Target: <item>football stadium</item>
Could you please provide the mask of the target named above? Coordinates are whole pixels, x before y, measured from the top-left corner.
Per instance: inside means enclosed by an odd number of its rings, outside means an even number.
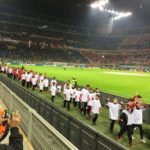
[[[146,0],[63,0],[12,0],[0,0],[0,150],[95,150],[149,150],[150,148],[150,22],[149,17],[150,1]]]

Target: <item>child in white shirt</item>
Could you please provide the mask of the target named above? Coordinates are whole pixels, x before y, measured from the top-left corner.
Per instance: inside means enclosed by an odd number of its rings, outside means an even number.
[[[44,86],[43,80],[42,79],[39,84],[40,93],[41,91],[42,93]]]
[[[101,109],[100,97],[101,96],[97,94],[95,99],[93,100],[92,105],[92,113],[94,114],[94,118],[92,120],[93,125],[96,125],[96,123],[99,113]]]
[[[71,91],[68,84],[67,84],[66,88],[64,92],[64,106],[65,108],[67,103],[67,110],[70,110],[70,105],[71,95]]]
[[[51,100],[53,104],[54,100],[54,99],[56,95],[57,90],[55,82],[54,81],[50,88],[51,96]]]

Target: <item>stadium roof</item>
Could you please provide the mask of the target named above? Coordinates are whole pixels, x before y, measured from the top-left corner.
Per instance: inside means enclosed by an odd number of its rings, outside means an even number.
[[[89,4],[96,0],[12,0],[0,0],[0,4],[7,5],[19,8],[37,11],[42,13],[49,14],[60,17],[69,18],[80,20],[86,20],[86,19],[88,16],[90,9]],[[143,20],[149,21],[150,5],[150,0],[109,0],[109,5],[107,6],[108,8],[120,11],[132,11],[133,13],[133,17],[136,16],[136,18]]]

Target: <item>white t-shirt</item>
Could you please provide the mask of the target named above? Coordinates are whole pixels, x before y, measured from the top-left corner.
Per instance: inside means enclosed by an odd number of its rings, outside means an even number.
[[[41,82],[44,78],[44,76],[42,75],[40,76],[39,77],[39,82]]]
[[[53,79],[52,81],[51,79],[50,85],[52,86],[54,82],[56,86],[57,82],[57,81]]]
[[[51,86],[50,91],[52,96],[55,96],[56,94],[57,89],[55,85],[53,86]]]
[[[49,83],[49,80],[48,79],[44,79],[43,83],[44,81],[44,87],[48,87]]]
[[[88,106],[92,106],[93,100],[93,93],[89,93],[88,96]]]
[[[24,74],[21,75],[21,80],[25,80],[26,79],[26,75]]]
[[[126,110],[121,111],[126,114],[128,118],[127,121],[127,125],[132,125],[134,122],[134,118],[133,113]]]
[[[30,74],[29,72],[30,77],[31,79],[33,75],[32,71]]]
[[[65,100],[70,101],[71,97],[71,93],[70,89],[65,89],[64,93],[65,97]]]
[[[141,109],[137,109],[135,108],[133,112],[134,121],[134,125],[135,124],[139,125],[143,123],[143,110]]]
[[[81,102],[87,102],[88,101],[88,97],[89,91],[88,90],[83,88],[81,92],[82,93]]]
[[[109,102],[107,103],[109,104],[107,104],[109,108],[109,115],[110,119],[114,120],[118,120],[119,116],[119,111],[121,107],[120,104],[116,103],[118,104],[116,104]]]
[[[5,68],[3,66],[1,69],[3,73],[5,69]]]
[[[75,92],[75,101],[78,102],[80,101],[81,93],[81,91],[77,90]]]
[[[8,71],[8,73],[12,73],[12,68],[9,68]]]
[[[74,98],[75,98],[75,93],[76,89],[70,89],[71,91],[71,97]]]
[[[39,74],[35,74],[35,77],[38,82]]]
[[[57,88],[57,90],[60,94],[61,90],[61,85],[58,85]]]
[[[27,74],[26,77],[26,81],[29,82],[31,81],[31,77],[30,74]]]
[[[16,71],[16,75],[18,75],[18,68]]]
[[[36,85],[37,83],[37,81],[35,77],[33,78],[31,78],[32,84],[32,85]]]
[[[95,114],[99,114],[99,109],[100,111],[101,105],[100,100],[98,100],[94,99],[92,105],[92,113]]]
[[[40,91],[41,89],[42,91],[44,87],[44,83],[41,81],[39,84]]]

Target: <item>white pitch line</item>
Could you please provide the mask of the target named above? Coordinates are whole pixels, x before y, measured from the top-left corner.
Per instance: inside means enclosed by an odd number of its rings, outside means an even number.
[[[150,76],[150,75],[144,74],[133,73],[119,72],[103,72],[107,74],[121,75],[134,76]]]

